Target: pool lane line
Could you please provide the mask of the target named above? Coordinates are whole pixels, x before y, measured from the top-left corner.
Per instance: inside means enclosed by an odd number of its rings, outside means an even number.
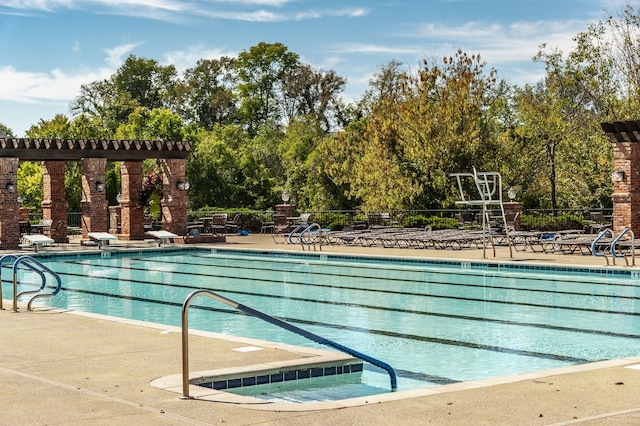
[[[233,289],[213,287],[209,287],[210,290],[224,293],[271,298],[301,302],[316,303],[354,307],[365,309],[438,317],[500,324],[562,331],[583,333],[620,338],[638,338],[640,335],[624,333],[619,333],[602,330],[584,329],[536,323],[530,323],[491,318],[467,316],[433,312],[403,309],[380,306],[359,304],[352,302],[343,302],[331,300],[327,301],[322,300],[269,294],[264,294]],[[129,282],[141,284],[194,290],[200,288],[186,285],[160,282],[153,282],[128,279]],[[578,308],[577,310],[589,312],[620,315],[629,315],[623,312]],[[574,309],[571,308],[543,305],[537,306],[547,309]],[[97,292],[93,294],[105,296],[110,295],[116,297],[121,296],[110,293]],[[116,277],[99,277],[104,280],[122,281]],[[63,287],[66,291],[89,292],[86,290],[79,290]],[[82,277],[86,277],[85,275],[67,273],[60,274]],[[422,297],[445,297],[443,296],[432,296],[426,295]],[[517,302],[508,304],[519,305]],[[639,312],[632,315],[640,315]],[[467,297],[462,300],[469,300]],[[153,302],[153,299],[146,299]],[[486,301],[482,302],[491,303]]]
[[[507,348],[491,345],[440,338],[393,332],[389,332],[382,330],[369,329],[361,327],[349,326],[313,321],[277,316],[286,321],[294,323],[352,331],[356,331],[362,333],[380,335],[402,339],[420,341],[439,344],[477,349],[522,356],[528,356],[538,358],[555,360],[573,363],[583,363],[600,361],[602,359],[592,360],[561,355],[530,351]],[[66,291],[116,298],[134,301],[180,307],[184,304],[177,302],[162,301],[132,296],[117,295],[92,291],[76,289],[70,289]],[[191,308],[214,312],[229,313],[239,315],[242,315],[238,311],[196,305],[192,305]]]
[[[379,289],[373,290],[364,288],[305,283],[288,281],[287,285],[300,285],[305,286],[312,285],[316,287],[335,288],[347,290],[379,293],[429,298],[474,302],[500,304],[515,306],[522,306],[546,309],[559,309],[584,312],[589,312],[615,315],[636,316],[640,316],[640,312],[617,311],[606,309],[586,308],[563,305],[552,305],[518,301],[499,300],[456,296],[429,294],[383,289]],[[282,280],[267,280],[255,278],[240,278],[229,276],[222,276],[187,273],[175,273],[182,274],[201,276],[210,278],[214,277],[248,281],[249,280],[258,280],[262,282],[268,282],[280,284]],[[143,281],[127,278],[129,282],[147,285],[160,285],[181,288],[186,288],[195,289],[200,287],[186,286],[172,283]],[[244,294],[268,297],[274,297],[286,299],[290,297],[285,296],[253,293],[246,292]],[[61,275],[67,275],[84,277],[88,277],[82,274],[67,272],[57,272]],[[121,280],[116,277],[95,277],[100,279]],[[606,298],[610,298],[613,296],[595,296],[585,294],[581,296]],[[218,289],[217,291],[240,292],[236,290]],[[117,268],[112,266],[106,266],[110,268]],[[138,269],[145,271],[145,269]]]
[[[517,288],[501,286],[489,286],[490,289],[503,290],[514,292],[546,293],[555,295],[559,294],[571,296],[582,296],[591,298],[595,297],[608,299],[613,298],[627,300],[640,300],[640,296],[613,296],[609,294],[595,294],[591,292],[573,292],[554,290],[541,289]],[[287,284],[294,285],[312,285],[318,287],[333,288],[358,291],[371,292],[381,292],[400,295],[415,296],[449,298],[456,300],[459,296],[440,295],[384,289],[385,290],[372,290],[368,288],[352,287],[341,285],[333,285],[295,281],[288,281]],[[180,271],[172,271],[170,273],[202,277],[215,278],[246,279],[244,280],[254,279],[266,282],[281,283],[282,279],[273,279],[269,280],[262,278],[249,277],[245,278],[239,278],[233,275],[213,274],[206,274],[198,272]],[[439,285],[444,286],[465,287],[487,289],[486,285],[471,284],[463,283],[446,283],[434,281],[398,279],[397,281],[429,285]],[[532,304],[529,305],[525,302],[502,301],[482,299],[460,298],[460,300],[465,300],[476,301],[481,300],[487,302],[520,304],[526,306],[544,306],[546,305]],[[97,266],[110,269],[126,269],[136,271],[149,271],[149,269],[128,266],[124,268],[120,266],[98,264]],[[188,263],[181,263],[181,265],[197,265],[215,267],[214,265],[207,265]],[[274,270],[271,272],[285,272],[292,273],[292,271],[280,271]],[[152,269],[152,271],[161,272],[167,272],[162,270]],[[148,262],[160,262],[153,260],[145,260]],[[336,276],[351,277],[347,275],[333,275]],[[76,263],[86,266],[86,264],[81,262]],[[372,277],[371,279],[379,280],[382,278],[376,278]]]
[[[347,278],[356,278],[378,280],[383,278],[373,276],[338,273],[327,273],[326,270],[310,271],[286,270],[271,268],[264,268],[252,266],[233,266],[188,262],[181,262],[175,264],[193,266],[239,268],[244,270],[267,271],[278,273],[284,272],[293,274],[327,276]],[[512,292],[524,292],[558,294],[575,295],[593,297],[614,297],[623,299],[640,300],[640,296],[613,296],[609,294],[595,294],[591,292],[564,291],[555,289],[525,288],[519,287],[496,286],[489,285],[491,289],[505,290]],[[418,279],[396,278],[385,277],[385,280],[442,286],[478,288],[486,289],[487,285],[459,282],[427,280],[423,278]],[[584,284],[578,281],[564,280],[557,280],[552,277],[536,278],[515,275],[508,277],[492,274],[491,278],[504,279],[517,279],[521,281],[545,281],[557,283],[566,283],[574,285]],[[640,284],[598,282],[589,284],[594,286],[621,287],[626,290],[640,288]],[[217,277],[234,277],[230,275],[214,275],[181,271],[171,271],[175,273]],[[136,258],[134,260],[141,262],[166,264],[166,262],[154,259]],[[438,273],[435,275],[478,276],[477,274],[460,272],[462,273]],[[127,267],[133,270],[147,270],[143,268]],[[119,268],[117,266],[107,265],[99,266]],[[336,288],[344,288],[340,286],[332,286]],[[319,264],[315,266],[323,266]]]

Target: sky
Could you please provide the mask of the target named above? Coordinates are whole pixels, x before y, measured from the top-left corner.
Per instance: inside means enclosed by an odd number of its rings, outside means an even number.
[[[420,69],[423,60],[453,56],[459,48],[470,54],[477,54],[503,78],[514,84],[536,83],[543,75],[544,66],[531,61],[542,43],[567,53],[572,50],[574,36],[587,29],[590,22],[596,22],[620,11],[629,3],[638,8],[640,0],[0,0],[0,122],[10,128],[16,137],[24,137],[27,129],[58,114],[70,115],[69,104],[79,93],[81,85],[109,78],[129,55],[155,60],[162,65],[174,65],[180,73],[194,66],[198,60],[234,57],[261,42],[283,44],[303,61],[318,70],[333,70],[347,81],[343,97],[347,102],[359,99],[368,87],[368,83],[381,66],[393,60],[400,61],[410,70]]]

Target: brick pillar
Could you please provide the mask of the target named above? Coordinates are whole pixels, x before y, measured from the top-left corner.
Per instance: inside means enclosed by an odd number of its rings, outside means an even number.
[[[613,232],[617,235],[626,228],[630,228],[636,235],[640,235],[640,143],[625,141],[612,143],[614,156],[614,172],[623,172],[624,176],[621,181],[614,181],[614,190],[612,195],[613,207]]]
[[[179,182],[186,182],[185,176],[186,164],[186,159],[162,159],[161,161],[163,176],[163,196],[161,204],[162,210],[163,228],[168,231],[181,235],[186,235],[187,231],[187,203],[186,190],[177,188]]]
[[[144,210],[140,203],[140,194],[142,187],[142,162],[134,161],[130,162],[126,161],[121,163],[121,198],[120,203],[121,211],[120,215],[121,225],[121,231],[120,238],[124,240],[135,240],[144,239]]]
[[[105,179],[106,159],[102,158],[86,158],[81,160],[82,180],[82,199],[81,203],[82,209],[82,235],[83,239],[88,239],[88,232],[107,232],[107,208],[108,206],[104,190],[100,192],[97,188],[98,181],[104,185]]]
[[[30,208],[22,207],[20,207],[19,210],[19,216],[18,214],[19,221],[29,221],[30,219]]]
[[[506,202],[502,204],[504,209],[506,219],[508,224],[512,224],[515,230],[520,230],[520,216],[521,208],[521,204],[518,202]]]
[[[64,243],[68,242],[67,227],[67,212],[68,208],[66,200],[65,175],[66,165],[66,161],[43,161],[43,199],[42,203],[43,211],[43,219],[51,220],[50,237],[59,243]],[[60,226],[57,225],[62,221]]]
[[[279,204],[275,206],[277,214],[281,214],[285,216],[286,217],[292,217],[294,216],[295,206],[291,204]]]
[[[19,246],[20,234],[18,217],[20,212],[20,206],[18,200],[17,177],[17,173],[19,158],[0,158],[0,247],[3,249],[17,249]],[[13,192],[10,192],[7,187],[8,183],[13,186]]]

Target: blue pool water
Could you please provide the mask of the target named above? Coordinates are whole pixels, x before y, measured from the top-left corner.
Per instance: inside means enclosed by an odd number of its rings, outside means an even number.
[[[63,289],[56,297],[38,302],[58,307],[179,326],[182,304],[189,293],[204,287],[247,306],[260,310],[388,363],[397,370],[399,390],[430,386],[560,367],[640,354],[640,277],[637,271],[604,269],[556,269],[469,262],[435,262],[413,259],[395,259],[295,253],[262,253],[245,251],[188,249],[183,250],[124,253],[115,252],[81,255],[55,255],[39,259],[62,276]],[[207,298],[197,298],[189,312],[190,328],[305,346],[319,347],[311,341]],[[389,390],[389,378],[384,371],[368,366],[362,376],[365,384]],[[6,299],[11,292],[11,284],[5,280],[2,288]],[[2,279],[7,280],[12,274],[5,272]]]

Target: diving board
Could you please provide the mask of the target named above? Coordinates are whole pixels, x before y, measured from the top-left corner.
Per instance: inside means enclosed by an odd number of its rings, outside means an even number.
[[[178,236],[178,235],[168,231],[163,230],[159,230],[157,231],[148,231],[147,234],[148,234],[156,239],[157,239],[159,248],[162,244],[166,244],[168,240],[173,240],[174,244],[175,242],[175,238],[179,237]]]
[[[108,245],[110,241],[117,241],[118,239],[115,235],[105,232],[89,232],[88,235],[90,239],[98,242],[99,246],[101,249],[106,245]]]
[[[21,248],[33,247],[35,252],[37,252],[46,245],[47,246],[51,246],[55,241],[51,238],[41,234],[27,234],[22,236],[23,244],[21,244]]]

